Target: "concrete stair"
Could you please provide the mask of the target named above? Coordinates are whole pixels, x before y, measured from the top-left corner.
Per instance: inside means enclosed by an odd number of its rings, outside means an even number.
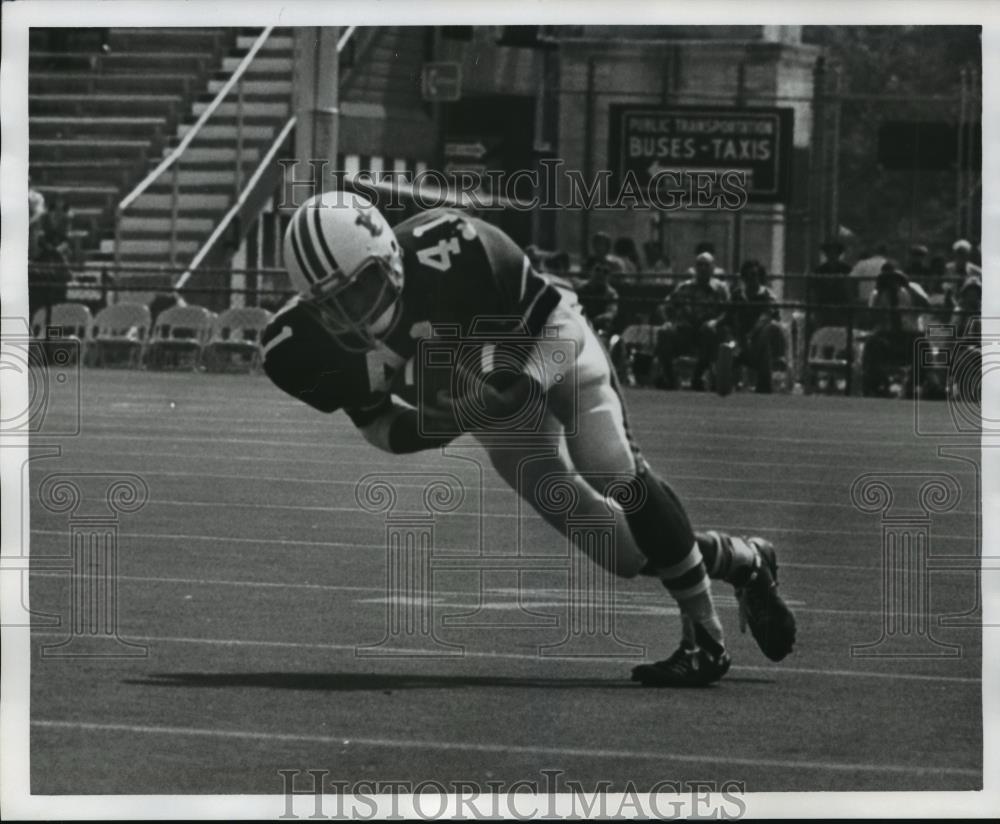
[[[74,208],[78,223],[90,230],[89,255],[93,262],[113,256],[114,208],[190,130],[254,43],[260,29],[117,29],[108,32],[109,52],[103,52],[86,31],[63,52],[48,51],[43,37],[32,34],[29,81],[30,163],[34,183],[48,196],[65,196]],[[341,153],[367,154],[379,143],[384,154],[412,157],[415,134],[421,145],[434,136],[431,107],[421,99],[420,70],[427,55],[424,31],[413,26],[358,29],[353,63],[342,70],[341,103],[346,107],[341,127]],[[177,164],[177,194],[173,265],[184,268],[203,245],[237,197],[237,105],[235,91],[197,134]],[[290,115],[294,45],[290,29],[276,30],[245,73],[242,86],[243,151],[241,159],[242,181],[248,179]],[[169,170],[130,205],[121,219],[119,253],[123,265],[139,268],[170,266],[174,176]],[[252,205],[239,221],[244,229],[256,218]]]
[[[208,238],[240,193],[237,184],[237,154],[239,105],[235,88],[198,132],[177,163],[177,223],[173,262],[170,258],[171,217],[173,202],[174,173],[169,169],[133,202],[122,216],[120,256],[122,263],[186,265]],[[244,74],[242,97],[243,149],[241,155],[241,182],[245,184],[291,114],[293,39],[288,30],[277,30],[271,35]],[[235,48],[220,61],[220,68],[207,80],[202,92],[191,103],[189,116],[178,125],[163,152],[167,152],[187,135],[255,42],[259,31],[245,31],[236,36]]]
[[[71,30],[58,51],[52,51],[44,30],[31,30],[29,64],[30,165],[33,183],[50,200],[64,197],[74,209],[77,226],[88,233],[84,249],[93,260],[112,257],[116,205],[189,131],[257,39],[260,29],[186,28],[129,29],[113,27],[107,35],[108,50],[102,50],[93,30]],[[183,266],[197,252],[236,197],[237,102],[234,91],[193,140],[176,168],[178,189],[175,263]],[[243,87],[243,132],[242,179],[246,181],[290,114],[293,41],[289,29],[274,32],[246,74]],[[169,170],[129,206],[122,219],[120,256],[123,264],[169,264],[173,178]]]
[[[144,74],[99,74],[95,73],[75,74],[39,71],[29,74],[29,94],[33,96],[51,94],[71,94],[144,95],[150,92],[150,78]],[[194,83],[196,76],[192,74],[164,74],[156,74],[156,83],[155,87],[157,94],[177,95],[188,98],[195,90]]]
[[[64,197],[75,213],[75,228],[84,234],[82,245],[84,254],[96,254],[102,238],[113,235],[114,207],[159,158],[185,117],[191,117],[191,106],[228,53],[236,48],[237,31],[220,28],[184,29],[143,29],[111,28],[106,35],[110,51],[102,50],[98,29],[64,29],[58,51],[53,50],[52,30],[32,29],[29,34],[29,164],[33,185],[51,201]]]

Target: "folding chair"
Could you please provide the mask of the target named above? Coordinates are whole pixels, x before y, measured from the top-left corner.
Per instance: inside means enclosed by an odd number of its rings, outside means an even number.
[[[215,318],[212,324],[210,339],[203,352],[202,359],[205,368],[210,371],[258,371],[261,363],[260,338],[263,331],[272,318],[272,313],[259,307],[242,307],[228,309]]]
[[[137,369],[141,364],[143,348],[147,340],[151,324],[151,316],[149,310],[145,305],[132,303],[117,303],[102,309],[94,320],[94,331],[88,351],[89,365],[101,367],[122,365]],[[109,356],[126,354],[123,364],[122,359]]]
[[[849,371],[849,362],[847,350],[847,329],[843,327],[822,327],[814,332],[810,340],[808,351],[805,390],[809,392],[819,390],[829,393],[836,389],[843,391]]]
[[[93,318],[89,309],[81,303],[61,303],[52,307],[47,334],[47,345],[53,357],[57,357],[54,350],[63,349],[65,354],[59,360],[69,363],[79,363],[90,342],[93,323]],[[53,329],[58,330],[58,338],[53,335]]]
[[[201,353],[210,336],[214,314],[203,307],[188,305],[184,306],[174,306],[163,311],[156,319],[146,356],[146,366],[158,369],[187,367],[193,369],[199,368]]]
[[[73,337],[82,342],[89,341],[93,322],[92,312],[84,305],[79,303],[63,303],[53,306],[51,311],[50,326],[61,327],[63,338]]]

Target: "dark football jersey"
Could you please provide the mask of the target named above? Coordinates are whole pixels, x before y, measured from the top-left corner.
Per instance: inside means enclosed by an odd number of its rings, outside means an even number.
[[[363,426],[378,416],[388,402],[388,391],[396,372],[406,359],[383,346],[367,351],[346,347],[320,324],[315,316],[295,299],[278,312],[264,331],[261,339],[264,371],[279,388],[320,411],[329,412],[344,409],[358,426]]]
[[[405,280],[403,299],[405,322],[431,322],[436,328],[454,326],[465,337],[484,329],[490,335],[504,329],[514,332],[519,325],[525,335],[537,336],[560,298],[557,290],[532,270],[523,250],[501,230],[484,221],[452,209],[436,209],[419,214],[398,225],[395,232],[403,251]]]
[[[560,292],[532,270],[522,250],[502,230],[457,211],[437,209],[414,216],[394,228],[403,255],[404,275],[401,310],[392,330],[376,348],[366,351],[341,344],[296,298],[276,315],[262,336],[265,372],[278,387],[325,413],[344,408],[358,427],[373,421],[386,408],[391,390],[413,405],[423,402],[416,389],[431,383],[411,374],[421,366],[412,360],[422,340],[434,337],[438,353],[442,345],[465,346],[472,342],[495,343],[537,336],[560,299]],[[407,380],[400,379],[403,369],[411,370]]]

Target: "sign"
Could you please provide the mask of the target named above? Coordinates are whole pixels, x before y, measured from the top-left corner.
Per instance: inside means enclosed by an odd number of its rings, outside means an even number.
[[[496,165],[496,156],[500,141],[497,137],[477,136],[446,136],[443,153],[445,163],[444,172],[452,176],[465,172],[484,178],[490,165]]]
[[[613,180],[620,188],[630,174],[644,193],[659,174],[663,185],[677,185],[661,178],[664,174],[703,171],[714,173],[734,171],[746,174],[749,202],[787,202],[790,195],[793,119],[793,110],[789,108],[761,108],[612,105],[610,111],[609,159]]]
[[[475,141],[463,142],[445,142],[444,153],[446,157],[457,157],[468,158],[479,160],[483,158],[488,149],[480,139]]]
[[[455,62],[434,62],[424,64],[422,74],[422,91],[423,99],[430,102],[447,102],[460,100],[461,94],[461,71],[460,64]]]

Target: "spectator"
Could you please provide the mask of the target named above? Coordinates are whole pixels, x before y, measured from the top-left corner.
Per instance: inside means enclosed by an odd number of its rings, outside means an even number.
[[[43,241],[33,267],[29,267],[29,311],[32,321],[37,310],[46,309],[44,324],[48,326],[52,306],[66,301],[68,285],[72,278],[72,274],[65,256],[57,247],[46,245]]]
[[[862,356],[862,373],[863,393],[868,396],[885,394],[890,370],[894,365],[911,365],[915,341],[921,332],[919,312],[914,310],[929,306],[927,295],[919,285],[911,281],[894,261],[888,259],[883,265],[869,301],[874,314],[873,332],[865,344]]]
[[[969,274],[981,277],[981,269],[972,260],[972,244],[967,240],[961,239],[952,244],[953,260],[946,264],[946,277],[951,287],[959,288]]]
[[[970,320],[981,315],[982,291],[981,276],[973,273],[968,276],[956,292],[954,303],[953,321],[959,334],[963,333]]]
[[[92,311],[95,313],[101,309],[114,303],[116,299],[114,292],[116,283],[116,279],[105,266],[101,271],[99,281],[101,292],[100,302],[98,306],[92,307]]]
[[[845,248],[842,242],[837,239],[829,239],[821,245],[822,261],[814,270],[817,274],[835,275],[848,274],[852,271],[851,265],[844,260]]]
[[[930,293],[931,289],[931,273],[928,261],[929,251],[925,245],[915,244],[909,248],[909,257],[904,272],[911,280],[921,285],[925,292]]]
[[[715,277],[720,277],[725,275],[725,270],[717,265],[715,265],[715,247],[711,242],[703,241],[697,244],[695,251],[696,259],[695,265],[688,268],[686,274],[693,277],[696,273],[697,265],[698,260],[702,258],[706,254],[711,261],[713,266],[712,273]]]
[[[943,294],[945,286],[944,286],[947,273],[946,268],[946,261],[943,255],[937,254],[930,257],[928,266],[929,272],[928,276],[931,288],[928,290],[929,294]]]
[[[934,381],[929,370],[923,374],[927,379],[921,387],[921,397],[946,397],[949,390],[952,398],[963,403],[981,403],[981,371],[990,367],[982,362],[982,325],[981,321],[982,287],[981,277],[973,272],[967,276],[961,286],[949,293],[949,315],[946,321],[955,328],[956,337],[949,346],[951,350],[949,361],[953,366]]]
[[[646,260],[646,265],[645,270],[652,273],[661,274],[671,274],[672,272],[670,261],[663,253],[661,245],[655,241],[647,241],[644,245],[643,249]]]
[[[828,240],[821,245],[822,261],[814,270],[816,274],[850,274],[852,266],[844,260],[845,249],[844,244],[838,239],[833,238]]]
[[[584,262],[584,274],[590,276],[598,268],[605,269],[608,274],[619,274],[625,271],[625,262],[620,258],[611,254],[611,240],[609,235],[603,232],[598,232],[593,235],[591,245],[592,255]]]
[[[970,319],[981,315],[982,285],[981,273],[973,272],[968,274],[957,288],[949,289],[945,296],[945,306],[948,313],[948,321],[954,325],[958,335],[962,335]]]
[[[62,198],[57,198],[52,209],[46,211],[41,218],[40,223],[42,233],[41,246],[45,249],[54,250],[68,262],[70,249],[70,233],[74,216],[70,205]]]
[[[856,285],[848,276],[853,268],[843,259],[844,245],[838,239],[831,239],[821,245],[823,260],[815,269],[813,273],[819,277],[809,281],[808,303],[824,307],[810,312],[809,329],[814,329],[826,326],[846,326],[848,319],[848,310],[836,307],[844,307],[854,303],[856,299]]]
[[[55,201],[53,208],[42,212],[36,222],[37,230],[37,253],[34,260],[35,265],[29,275],[29,310],[33,318],[38,309],[45,308],[47,326],[51,307],[66,301],[67,287],[72,278],[69,261],[69,231],[72,215],[69,205],[60,198]]]
[[[757,260],[748,260],[742,265],[740,271],[740,281],[734,288],[731,300],[734,305],[730,315],[730,322],[738,348],[737,361],[753,370],[756,377],[755,391],[759,393],[772,393],[772,370],[774,362],[785,356],[785,338],[778,320],[777,300],[772,290],[766,286],[767,274],[765,268]]]
[[[610,269],[608,265],[596,264],[589,279],[577,289],[577,294],[584,312],[598,332],[610,332],[617,316],[618,300],[618,291],[609,283]]]
[[[713,276],[715,270],[714,259],[710,252],[704,251],[695,260],[694,277],[681,283],[668,299],[667,304],[671,318],[661,327],[657,343],[657,356],[661,367],[662,385],[666,388],[676,388],[674,360],[678,355],[693,351],[696,361],[690,387],[697,391],[704,390],[704,376],[716,354],[723,335],[729,294],[725,284]]]
[[[557,287],[574,291],[575,287],[570,272],[570,256],[564,251],[559,251],[550,254],[542,259],[542,270]]]
[[[613,251],[614,256],[622,260],[624,264],[624,271],[628,274],[634,274],[640,271],[642,267],[640,262],[636,245],[634,240],[628,237],[618,237],[614,244]]]
[[[850,275],[855,285],[854,295],[867,306],[875,287],[875,282],[887,260],[886,253],[886,248],[884,244],[880,244],[874,252],[866,250],[862,253],[861,257],[851,270]]]
[[[943,286],[944,297],[943,303],[949,313],[954,313],[958,306],[960,294],[970,279],[977,280],[981,283],[982,271],[972,260],[972,246],[969,241],[962,239],[955,242],[953,246],[953,259],[946,263]]]
[[[40,192],[33,188],[31,178],[29,174],[28,183],[29,238],[29,260],[35,260],[41,251],[40,245],[42,230],[42,219],[46,211],[45,198]]]
[[[544,260],[543,265],[544,270],[552,274],[565,278],[569,278],[570,274],[570,258],[568,253],[564,251],[558,251],[551,254]]]
[[[651,321],[649,313],[637,312],[632,323],[625,328],[621,337],[627,360],[626,382],[631,386],[638,385],[647,385],[650,381],[655,355],[658,330]]]

